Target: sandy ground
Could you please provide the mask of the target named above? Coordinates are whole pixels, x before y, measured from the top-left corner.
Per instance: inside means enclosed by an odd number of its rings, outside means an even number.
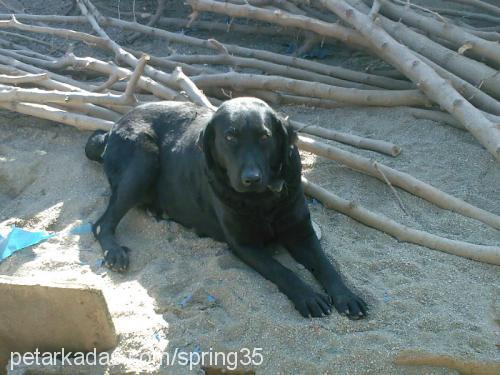
[[[202,239],[175,223],[155,220],[139,209],[132,210],[120,224],[117,234],[119,241],[132,249],[130,270],[123,276],[100,266],[102,251],[91,235],[60,236],[16,254],[0,264],[0,274],[35,278],[41,281],[74,281],[102,287],[119,335],[119,345],[112,353],[109,373],[185,374],[189,372],[186,366],[170,366],[155,359],[163,352],[186,351],[238,351],[243,348],[262,348],[263,363],[255,368],[258,374],[453,374],[445,369],[397,367],[391,363],[395,355],[406,348],[476,360],[498,360],[499,331],[493,320],[500,317],[499,286],[499,268],[398,241],[311,201],[311,214],[323,231],[322,244],[329,257],[336,262],[345,278],[370,304],[370,317],[362,321],[351,321],[335,313],[325,319],[303,319],[276,287],[234,257],[225,245],[208,239]],[[24,228],[60,231],[97,219],[104,210],[109,194],[107,182],[101,166],[86,159],[83,150],[88,134],[71,128],[7,112],[0,112],[0,234],[14,224]],[[348,108],[325,110],[302,107],[277,108],[294,119],[364,136],[392,141],[404,149],[400,156],[393,158],[359,150],[355,151],[406,172],[443,190],[489,211],[500,214],[500,167],[468,133],[429,121],[415,119],[404,109],[370,109]],[[339,164],[305,154],[303,159],[305,176],[345,198],[355,200],[366,207],[413,227],[451,238],[482,244],[499,245],[500,232],[474,220],[446,211],[404,192],[399,192],[409,215],[403,213],[389,188],[381,182],[348,169]],[[276,255],[317,287],[310,275],[295,265],[285,253]],[[363,58],[343,51],[340,58],[364,63]],[[160,41],[141,41],[148,48],[156,48]],[[196,365],[194,373],[202,371]]]

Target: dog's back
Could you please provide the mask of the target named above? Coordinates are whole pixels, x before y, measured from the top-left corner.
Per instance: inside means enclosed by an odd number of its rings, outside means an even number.
[[[86,154],[89,159],[103,163],[105,172],[112,186],[124,184],[124,172],[132,173],[136,178],[146,172],[152,179],[149,191],[143,194],[143,202],[158,216],[166,215],[188,227],[199,228],[199,233],[221,239],[220,229],[215,225],[212,209],[199,203],[211,200],[199,197],[208,193],[208,183],[205,177],[203,152],[197,146],[198,138],[212,116],[212,111],[191,103],[179,102],[158,102],[140,105],[129,112],[115,124],[109,133],[98,131],[91,135],[86,145]]]
[[[165,101],[139,105],[123,116],[113,127],[110,132],[99,130],[95,131],[88,139],[85,149],[86,156],[91,160],[100,162],[104,161],[104,155],[108,146],[112,147],[123,142],[143,142],[146,138],[160,145],[174,147],[176,143],[182,142],[185,136],[196,136],[206,123],[202,118],[208,118],[212,111],[188,102],[179,102]],[[199,116],[201,121],[195,121]]]

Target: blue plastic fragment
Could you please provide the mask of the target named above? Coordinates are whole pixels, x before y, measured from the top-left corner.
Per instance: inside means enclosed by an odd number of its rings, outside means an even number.
[[[92,227],[91,223],[85,223],[71,229],[70,232],[70,234],[79,235],[92,233]]]
[[[208,294],[207,299],[209,303],[214,303],[216,302],[216,298],[214,296],[210,295],[209,296]]]
[[[194,297],[192,296],[194,295],[190,294],[183,298],[183,300],[178,304],[182,307],[183,307]]]
[[[387,290],[383,292],[385,293],[384,294],[383,299],[385,303],[387,303],[391,301],[392,299],[392,298],[389,294]]]
[[[19,228],[13,226],[6,239],[3,239],[0,243],[0,261],[4,260],[15,252],[39,243],[51,237],[55,236],[55,234],[44,231],[30,231]]]
[[[341,348],[332,348],[328,350],[328,353],[336,355],[341,353],[345,351]]]
[[[15,252],[37,244],[47,239],[60,234],[68,235],[68,233],[62,232],[50,233],[46,231],[33,231],[27,230],[13,226],[6,239],[0,236],[0,262],[10,256]],[[85,223],[71,229],[69,233],[71,235],[80,235],[92,233],[92,227],[90,223]]]

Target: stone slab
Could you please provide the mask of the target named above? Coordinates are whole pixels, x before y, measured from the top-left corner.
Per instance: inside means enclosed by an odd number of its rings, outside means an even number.
[[[117,338],[112,320],[104,297],[101,290],[84,285],[73,283],[42,283],[24,278],[0,276],[0,374],[4,374],[11,352],[34,352],[37,348],[41,352],[60,352],[63,347],[66,352],[92,352],[95,348],[97,353],[109,350],[115,347],[117,343]]]

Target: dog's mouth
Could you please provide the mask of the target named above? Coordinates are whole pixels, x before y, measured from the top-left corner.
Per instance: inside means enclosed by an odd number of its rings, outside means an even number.
[[[233,187],[234,190],[239,193],[264,193],[268,188],[266,185],[262,184],[255,184],[257,185],[247,186],[243,186]]]
[[[268,184],[267,188],[271,191],[275,193],[280,193],[283,189],[284,184],[284,180],[280,179],[277,179]]]
[[[274,193],[281,193],[284,187],[284,180],[276,179],[267,184],[258,184],[250,186],[243,186],[233,187],[234,190],[239,193],[264,193],[270,191]]]

